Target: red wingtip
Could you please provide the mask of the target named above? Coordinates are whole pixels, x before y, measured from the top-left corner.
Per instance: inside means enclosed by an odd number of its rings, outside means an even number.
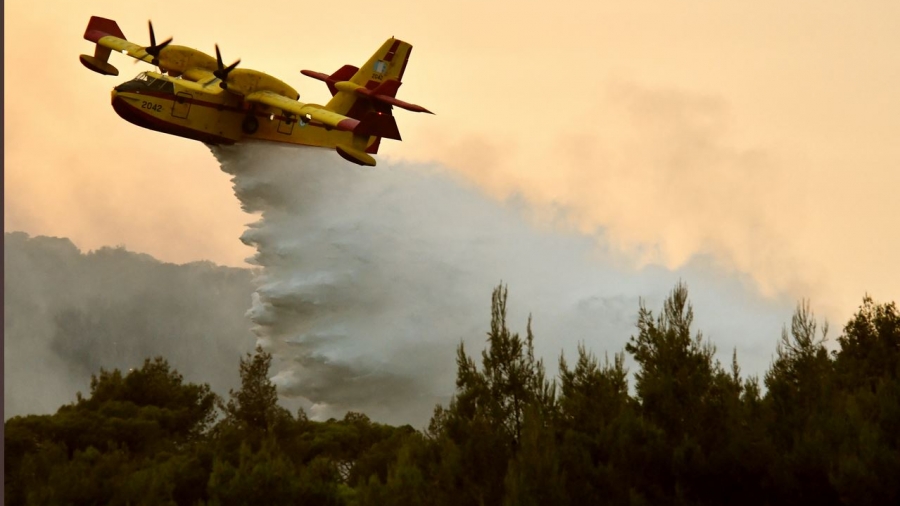
[[[322,81],[327,81],[329,76],[323,73],[309,70],[301,70],[301,74],[305,75],[305,76]]]
[[[125,36],[115,21],[97,16],[92,16],[84,34],[85,39],[95,43],[104,36],[110,35],[125,40]]]
[[[360,121],[352,118],[346,118],[348,119],[341,120],[336,126],[337,129],[343,131],[353,131],[360,123]]]

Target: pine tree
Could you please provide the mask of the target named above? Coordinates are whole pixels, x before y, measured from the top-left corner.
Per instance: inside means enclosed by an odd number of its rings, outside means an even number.
[[[792,318],[790,333],[785,327],[776,350],[776,357],[770,369],[765,375],[765,384],[768,389],[765,400],[771,417],[767,428],[778,455],[769,471],[775,494],[783,503],[812,502],[819,504],[838,504],[839,499],[828,477],[828,473],[833,453],[832,431],[828,426],[834,415],[834,365],[825,347],[828,325],[824,324],[820,335],[815,317],[807,301],[801,301]]]
[[[276,387],[271,381],[268,375],[272,360],[272,355],[258,346],[254,354],[241,359],[240,364],[241,387],[239,391],[230,390],[230,399],[225,407],[226,421],[239,427],[251,433],[258,433],[265,434],[271,431],[276,423],[291,418],[290,413],[278,405],[278,396]]]
[[[440,444],[458,460],[464,472],[461,482],[465,491],[459,499],[461,503],[498,505],[502,502],[508,462],[515,456],[521,444],[526,411],[532,409],[543,420],[553,419],[556,408],[555,385],[545,377],[543,362],[535,359],[530,321],[525,340],[507,327],[507,289],[501,285],[492,292],[491,319],[486,348],[482,353],[482,366],[480,370],[472,358],[467,355],[463,343],[457,349],[457,392],[446,411],[439,409],[432,420],[431,431],[437,434]]]

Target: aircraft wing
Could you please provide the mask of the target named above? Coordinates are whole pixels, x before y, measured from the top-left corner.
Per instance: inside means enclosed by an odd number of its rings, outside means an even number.
[[[95,42],[99,45],[127,55],[139,60],[149,63],[153,62],[153,56],[147,53],[144,47],[128,41],[111,35],[107,35],[100,38]]]
[[[114,21],[94,16],[91,19],[84,35],[85,39],[94,43],[101,47],[128,55],[134,58],[148,63],[152,63],[153,56],[147,53],[145,48],[137,44],[127,41],[124,35],[117,25]]]
[[[258,103],[277,108],[301,118],[307,118],[316,121],[343,131],[353,131],[360,122],[356,120],[328,110],[319,105],[302,103],[279,94],[264,90],[254,92],[244,97],[244,101]]]
[[[214,72],[201,68],[194,67],[184,71],[181,77],[188,80],[204,84],[211,83],[219,79],[212,73]]]
[[[85,39],[96,44],[94,55],[80,55],[80,62],[91,70],[106,75],[118,75],[118,70],[107,61],[112,51],[119,52],[148,63],[153,63],[153,56],[148,53],[144,47],[126,40],[124,35],[115,21],[99,17],[94,15],[90,20],[84,35]]]

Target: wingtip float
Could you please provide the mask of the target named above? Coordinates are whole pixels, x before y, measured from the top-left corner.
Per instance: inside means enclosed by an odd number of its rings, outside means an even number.
[[[225,67],[218,44],[215,58],[193,48],[171,44],[172,38],[157,44],[153,26],[149,23],[150,46],[141,46],[127,40],[115,21],[93,15],[83,37],[96,45],[93,55],[80,55],[79,59],[85,67],[100,74],[117,76],[120,72],[108,62],[112,52],[119,52],[159,68],[159,72],[143,72],[133,79],[115,87],[112,92],[112,107],[123,119],[142,127],[211,144],[231,144],[251,139],[288,143],[334,149],[345,159],[359,165],[374,166],[381,138],[401,140],[397,123],[392,114],[393,106],[414,112],[433,113],[425,108],[396,98],[412,49],[411,45],[393,37],[385,42],[361,68],[346,64],[333,74],[303,70],[302,74],[326,83],[333,98],[324,106],[299,102],[299,94],[291,86],[265,73],[239,67],[240,59]]]

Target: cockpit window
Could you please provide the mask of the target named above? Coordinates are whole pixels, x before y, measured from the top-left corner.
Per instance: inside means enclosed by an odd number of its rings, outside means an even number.
[[[166,80],[162,79],[158,79],[151,76],[145,71],[137,75],[134,79],[134,81],[143,82],[149,88],[162,88],[165,86]]]
[[[132,91],[139,92],[142,90],[154,91],[158,90],[164,93],[175,93],[173,82],[165,78],[154,78],[146,72],[142,72],[133,79],[116,87],[116,91]]]
[[[152,88],[156,88],[161,89],[165,87],[168,82],[166,79],[156,79],[150,78],[149,87]]]

